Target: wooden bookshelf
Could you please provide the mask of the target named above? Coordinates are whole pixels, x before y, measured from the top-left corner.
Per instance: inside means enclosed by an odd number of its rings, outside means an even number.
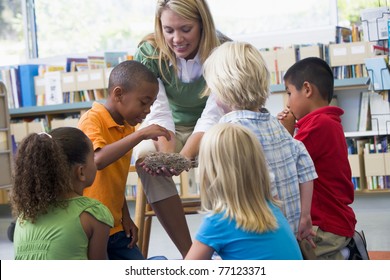
[[[7,93],[4,83],[0,81],[0,169],[2,174],[0,177],[0,204],[4,204],[9,202],[8,195],[8,191],[12,186],[12,180],[11,176],[12,172],[12,162],[13,158],[11,137],[10,128],[10,124],[8,108]]]

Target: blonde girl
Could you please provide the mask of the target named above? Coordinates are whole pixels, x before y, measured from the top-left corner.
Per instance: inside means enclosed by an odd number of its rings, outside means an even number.
[[[177,152],[192,160],[197,156],[201,137],[212,125],[216,124],[222,115],[214,99],[200,96],[206,85],[202,72],[202,66],[212,50],[228,38],[217,31],[209,8],[206,0],[157,0],[154,32],[148,35],[141,41],[134,58],[147,66],[159,79],[159,92],[150,113],[141,125],[158,124],[170,131],[171,140],[167,141],[161,137],[156,141],[144,141],[135,147],[133,155],[137,162],[137,171],[143,185],[148,200],[164,228],[184,258],[192,243],[190,234],[182,208],[182,204],[171,175],[178,175],[175,171],[160,169],[157,173],[165,176],[153,176],[147,166],[142,166],[143,158],[148,152]]]
[[[199,157],[199,167],[202,207],[207,213],[198,232],[186,259],[210,259],[215,250],[224,259],[303,259],[300,250],[287,221],[279,208],[279,202],[274,199],[271,194],[269,173],[263,152],[259,142],[254,134],[242,126],[234,124],[218,124],[206,132],[201,142]]]

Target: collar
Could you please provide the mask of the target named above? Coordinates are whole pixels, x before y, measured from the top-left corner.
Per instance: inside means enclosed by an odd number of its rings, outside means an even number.
[[[102,104],[98,102],[94,102],[92,106],[101,116],[102,117],[102,121],[104,122],[106,127],[111,128],[116,127],[120,128],[124,128],[126,129],[131,127],[125,120],[123,125],[116,123],[105,106]]]
[[[193,59],[186,60],[186,59],[178,57],[177,55],[176,57],[177,63],[181,65],[184,64],[189,63],[193,63],[193,64],[197,63],[197,64],[201,65],[200,56],[199,57],[199,52],[198,52]],[[172,62],[170,60],[169,65],[170,66],[172,66]]]
[[[340,119],[340,116],[343,115],[344,111],[340,108],[336,106],[324,106],[309,113],[305,116],[300,119],[300,120],[296,122],[295,127],[298,128],[308,121],[312,119],[314,117],[321,115],[328,115],[329,117],[336,118]]]

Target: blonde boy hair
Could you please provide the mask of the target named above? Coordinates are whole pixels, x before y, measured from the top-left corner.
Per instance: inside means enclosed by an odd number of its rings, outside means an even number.
[[[226,123],[222,123],[214,126],[204,134],[201,143],[199,155],[199,168],[202,208],[208,212],[217,213],[224,212],[224,218],[233,219],[237,222],[237,227],[249,232],[263,232],[276,229],[278,226],[276,219],[268,206],[267,201],[278,205],[280,204],[271,196],[269,173],[264,154],[258,140],[254,134],[244,127],[236,124]]]
[[[214,50],[205,63],[203,67],[203,74],[209,89],[203,94],[207,95],[210,91],[215,94],[220,101],[234,110],[257,110],[264,106],[269,94],[270,78],[270,74],[265,62],[259,50],[249,43],[239,42],[226,42]]]
[[[214,48],[220,45],[220,40],[217,36],[221,36],[221,39],[226,40],[224,36],[216,31],[214,21],[207,3],[205,0],[158,0],[155,15],[155,33],[147,35],[140,43],[147,41],[159,50],[155,58],[158,57],[159,63],[158,63],[161,73],[163,73],[163,78],[169,82],[168,78],[164,76],[163,63],[166,70],[171,62],[175,70],[177,73],[177,66],[176,55],[169,47],[164,38],[162,25],[161,24],[161,15],[163,11],[169,9],[176,13],[180,16],[188,20],[199,22],[201,27],[201,38],[199,44],[199,53],[200,61],[203,63]]]

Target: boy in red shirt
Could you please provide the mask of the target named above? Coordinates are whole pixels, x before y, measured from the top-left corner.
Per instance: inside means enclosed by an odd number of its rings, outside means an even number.
[[[340,107],[328,106],[333,96],[334,81],[333,72],[327,63],[320,58],[310,57],[297,62],[286,72],[284,79],[288,98],[287,109],[278,115],[284,126],[293,134],[296,129],[294,138],[303,142],[313,160],[318,176],[314,181],[314,186],[311,211],[313,229],[316,234],[313,240],[316,245],[314,249],[318,259],[368,259],[365,241],[355,230],[356,220],[354,211],[350,206],[354,200],[354,189],[351,178],[351,170],[348,160],[347,147],[340,116],[344,113]]]

